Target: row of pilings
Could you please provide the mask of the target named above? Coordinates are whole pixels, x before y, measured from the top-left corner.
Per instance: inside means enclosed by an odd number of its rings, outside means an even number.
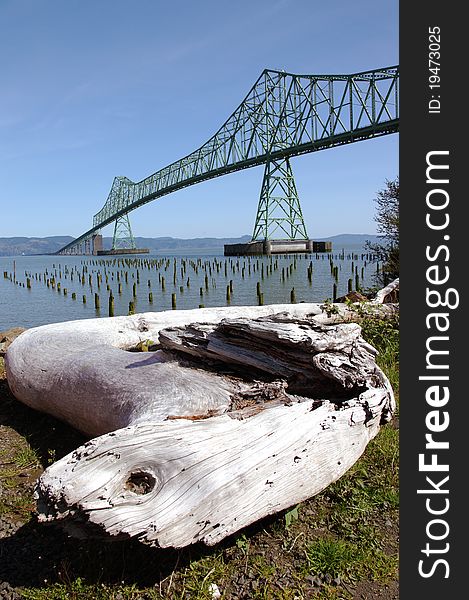
[[[149,310],[177,309],[182,303],[184,308],[192,308],[224,304],[229,305],[242,293],[243,302],[248,305],[270,303],[312,301],[304,287],[314,289],[318,267],[321,266],[323,289],[326,269],[330,286],[321,300],[337,301],[341,280],[343,294],[353,291],[364,291],[364,281],[379,273],[382,268],[382,257],[370,253],[350,254],[343,253],[278,255],[267,257],[123,257],[82,259],[74,264],[59,261],[41,270],[25,270],[19,274],[13,261],[13,271],[3,271],[3,278],[31,292],[35,286],[41,286],[72,301],[81,303],[85,307],[92,306],[98,316],[113,316],[117,314],[134,314],[141,303]],[[303,292],[298,293],[298,281],[302,284]],[[187,300],[188,295],[191,300],[189,307]]]

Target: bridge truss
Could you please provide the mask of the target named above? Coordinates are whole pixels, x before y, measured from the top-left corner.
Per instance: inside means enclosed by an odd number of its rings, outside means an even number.
[[[397,132],[399,123],[399,67],[395,66],[347,75],[296,75],[282,71],[264,70],[243,101],[217,132],[197,150],[136,183],[125,177],[115,177],[107,199],[101,210],[93,216],[93,227],[71,243],[61,249],[59,253],[79,253],[103,227],[122,218],[136,208],[178,190],[215,177],[262,164],[266,166],[254,231],[253,239],[270,239],[276,229],[293,239],[307,237],[289,160],[291,157],[332,147]],[[270,192],[278,184],[284,191],[278,196],[272,196]]]

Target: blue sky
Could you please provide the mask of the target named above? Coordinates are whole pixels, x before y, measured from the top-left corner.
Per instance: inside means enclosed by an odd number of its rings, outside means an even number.
[[[349,73],[398,64],[398,2],[394,0],[329,0],[230,0],[169,1],[151,0],[0,0],[0,54],[2,81],[0,100],[0,237],[19,236],[80,235],[92,226],[92,216],[103,206],[115,175],[125,175],[136,182],[201,146],[233,112],[264,68],[281,69],[295,73]],[[398,134],[394,134],[291,159],[309,236],[316,239],[342,233],[375,233],[373,198],[387,180],[398,176]],[[233,237],[252,233],[264,167],[255,167],[196,185],[159,199],[130,213],[134,235],[185,237]],[[112,235],[112,226],[106,227],[102,234]]]

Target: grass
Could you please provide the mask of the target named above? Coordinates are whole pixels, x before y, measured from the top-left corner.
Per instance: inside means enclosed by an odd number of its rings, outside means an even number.
[[[13,516],[17,519],[21,519],[23,522],[28,521],[31,517],[32,512],[35,508],[35,505],[31,498],[21,497],[15,497],[8,500],[0,499],[0,515],[6,515]]]
[[[313,543],[309,545],[306,551],[306,556],[310,570],[315,573],[326,573],[335,578],[339,576],[343,578],[354,566],[357,558],[355,545],[341,539],[336,539],[325,537],[317,540]]]
[[[392,552],[386,551],[386,528],[391,523],[397,528],[399,502],[399,431],[391,424],[386,424],[368,445],[364,454],[342,478],[327,488],[322,494],[326,501],[318,513],[315,525],[327,531],[328,535],[319,538],[307,547],[306,554],[311,569],[340,577],[349,582],[364,579],[371,581],[387,581],[391,578],[397,578],[398,568],[397,547]],[[379,351],[377,362],[391,381],[398,403],[399,399],[399,319],[397,315],[386,318],[362,312],[358,314],[363,337]]]
[[[398,578],[398,564],[399,448],[398,430],[390,423],[383,426],[378,434],[368,445],[363,455],[343,477],[313,498],[245,529],[213,548],[190,547],[179,551],[152,550],[137,543],[114,543],[109,549],[105,544],[88,542],[83,547],[66,540],[61,562],[51,564],[44,583],[24,586],[23,597],[33,600],[204,600],[213,599],[213,584],[217,585],[224,600],[237,597],[255,600],[351,600],[359,583],[361,595],[368,584],[370,596]],[[379,351],[377,362],[389,378],[399,400],[399,318],[384,319],[371,315],[357,314],[365,339]],[[14,485],[21,470],[32,469],[40,462],[45,468],[56,452],[50,440],[44,440],[42,452],[35,451],[37,437],[29,445],[23,437],[24,443],[15,447],[1,473],[4,487]],[[31,510],[32,496],[25,495],[0,506],[0,515],[24,515]],[[340,584],[325,583],[313,589],[307,577],[320,576],[340,577]],[[48,534],[42,552],[46,552],[51,539]],[[0,447],[0,463],[8,458]],[[64,454],[58,449],[57,458]]]
[[[51,585],[45,590],[39,590],[29,589],[22,592],[25,599],[32,600],[130,600],[137,600],[142,596],[135,586],[128,586],[122,585],[109,587],[103,584],[90,585],[85,583],[81,578],[77,578],[65,584],[60,584],[56,583]]]
[[[15,454],[14,461],[15,464],[18,469],[22,469],[40,466],[40,460],[36,450],[32,449],[28,444],[18,449],[17,453]]]

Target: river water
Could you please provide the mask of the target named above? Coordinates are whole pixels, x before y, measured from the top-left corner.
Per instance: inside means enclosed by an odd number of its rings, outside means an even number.
[[[114,298],[114,315],[128,315],[130,302],[134,301],[135,313],[172,309],[174,298],[177,309],[197,308],[201,304],[207,307],[231,305],[257,305],[259,301],[257,291],[259,284],[264,304],[289,303],[293,287],[296,302],[320,302],[333,297],[333,284],[337,284],[337,298],[347,293],[350,279],[354,290],[358,279],[359,286],[364,289],[372,287],[379,263],[360,246],[348,246],[331,253],[250,257],[225,257],[221,255],[195,255],[179,256],[142,255],[129,257],[43,256],[0,257],[0,331],[19,326],[28,328],[54,322],[109,316],[109,296],[111,292]],[[331,263],[336,267],[337,280],[332,273]],[[95,305],[95,293],[99,298],[99,309]],[[233,289],[227,300],[227,286]]]

